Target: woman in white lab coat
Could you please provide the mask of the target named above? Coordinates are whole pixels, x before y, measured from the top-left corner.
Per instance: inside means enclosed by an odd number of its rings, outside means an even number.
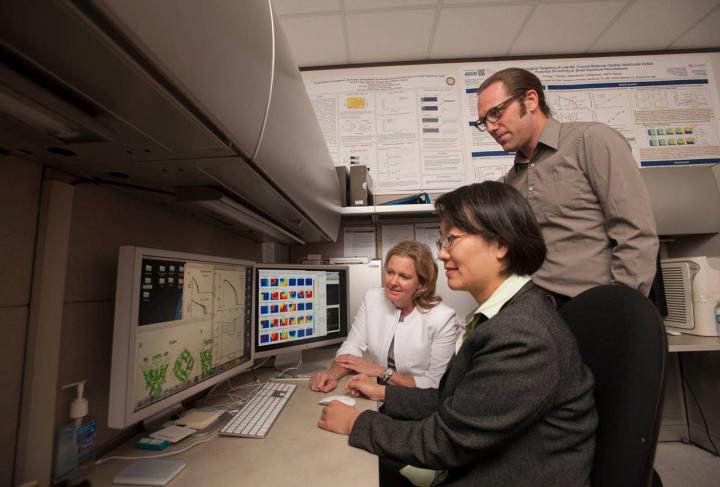
[[[327,392],[336,388],[338,379],[353,372],[376,377],[380,383],[409,387],[430,388],[436,387],[453,353],[457,336],[461,329],[457,324],[454,310],[441,303],[441,298],[435,294],[435,289],[438,270],[429,247],[423,243],[407,240],[399,243],[388,252],[384,265],[383,278],[384,288],[371,289],[367,292],[354,319],[348,338],[339,349],[332,365],[327,371],[315,373],[311,376],[310,387],[313,391]]]

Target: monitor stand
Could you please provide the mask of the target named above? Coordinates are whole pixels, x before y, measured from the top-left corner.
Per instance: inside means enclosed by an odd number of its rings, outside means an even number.
[[[282,372],[282,376],[276,377],[279,379],[286,378],[290,379],[295,378],[307,378],[314,372],[326,371],[325,367],[321,365],[312,363],[304,363],[302,359],[302,351],[285,353],[275,356],[274,361],[274,367],[277,371]]]

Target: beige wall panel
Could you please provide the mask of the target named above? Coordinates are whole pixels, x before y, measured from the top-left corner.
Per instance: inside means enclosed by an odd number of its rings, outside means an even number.
[[[91,185],[80,185],[76,189],[73,213],[66,288],[66,302],[106,300],[114,297],[118,248],[122,245],[134,245],[225,256],[256,261],[259,254],[259,244],[223,230],[202,220],[189,217],[177,212],[170,211],[159,204],[148,202],[110,188]]]
[[[12,475],[15,458],[15,453],[21,391],[26,332],[28,313],[27,307],[0,307],[0,323],[2,323],[2,340],[0,340],[0,397],[0,415],[3,419],[0,423],[0,485],[13,485]]]
[[[35,236],[36,232],[42,172],[41,166],[35,163],[8,157],[0,157],[0,223],[0,267],[3,277],[0,287],[0,307],[7,306],[27,305],[29,301]]]

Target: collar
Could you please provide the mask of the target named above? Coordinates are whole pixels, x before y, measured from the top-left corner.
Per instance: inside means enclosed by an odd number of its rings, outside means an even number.
[[[541,133],[535,151],[536,154],[539,146],[544,145],[556,151],[559,147],[559,143],[561,123],[549,116]],[[515,156],[514,163],[517,164],[528,164],[532,158],[526,158],[522,153],[518,151]]]
[[[489,319],[493,318],[500,310],[506,302],[510,300],[531,278],[526,275],[517,275],[513,274],[504,280],[502,284],[494,291],[492,295],[473,312],[466,317],[466,323],[469,323],[475,314],[482,313]]]

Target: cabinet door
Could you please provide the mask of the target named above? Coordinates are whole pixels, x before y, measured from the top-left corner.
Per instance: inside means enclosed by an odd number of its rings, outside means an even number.
[[[266,112],[272,73],[272,29],[270,9],[268,1],[186,0],[152,0],[146,1],[102,0],[100,6],[131,38],[166,76],[178,87],[194,106],[218,128],[243,155],[251,157],[256,150]]]
[[[318,228],[331,240],[335,240],[339,230],[340,220],[339,216],[340,210],[339,183],[332,159],[298,68],[292,57],[290,47],[276,21],[275,36],[276,45],[274,77],[270,108],[264,134],[254,162],[297,206],[301,207]]]
[[[221,156],[232,154],[230,145],[191,111],[183,101],[174,96],[173,87],[161,82],[144,54],[133,46],[130,36],[87,2],[77,6],[69,2],[33,0],[3,0],[0,5],[0,100],[12,100],[10,104],[0,102],[0,114],[3,121],[0,133],[0,146],[20,156],[69,168],[102,162],[161,160],[172,158]]]

